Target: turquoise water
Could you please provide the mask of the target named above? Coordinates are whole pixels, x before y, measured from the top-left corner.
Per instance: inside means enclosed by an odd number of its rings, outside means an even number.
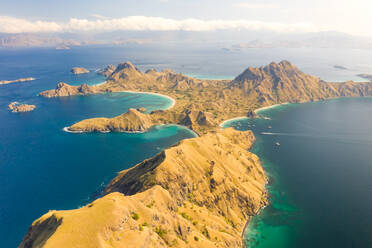
[[[278,107],[259,112],[272,120],[258,119],[254,120],[244,119],[230,124],[240,130],[252,129],[255,133],[257,140],[253,150],[261,159],[270,182],[267,187],[270,194],[270,204],[258,216],[254,217],[247,229],[245,236],[247,246],[253,248],[284,247],[372,247],[372,241],[372,179],[372,117],[372,98],[347,98],[315,103],[283,105]],[[279,147],[275,146],[276,141],[280,143]]]
[[[227,52],[218,47],[192,47],[170,46],[158,47],[149,46],[106,47],[92,47],[74,48],[68,51],[57,51],[53,49],[0,49],[0,80],[35,77],[36,81],[0,86],[0,247],[11,248],[18,245],[32,222],[50,209],[72,209],[83,205],[99,196],[106,183],[110,181],[118,171],[128,168],[185,138],[195,137],[193,133],[180,126],[158,126],[142,134],[111,133],[75,134],[63,132],[62,128],[86,118],[116,116],[131,108],[146,107],[148,111],[167,108],[172,103],[166,98],[152,95],[124,93],[103,94],[84,97],[79,96],[54,99],[46,99],[36,96],[41,91],[54,88],[58,82],[62,81],[75,85],[86,83],[91,85],[103,82],[105,78],[96,74],[95,70],[104,66],[130,60],[143,71],[153,67],[157,69],[169,68],[179,72],[195,75],[201,78],[232,78],[249,66],[261,66],[273,61],[290,60],[306,72],[315,74],[327,80],[340,81],[357,78],[355,74],[372,72],[372,52],[359,50],[307,49],[250,49],[239,52]],[[255,129],[258,139],[255,149],[263,160],[266,171],[271,175],[270,188],[272,203],[251,224],[250,229],[258,247],[270,247],[274,242],[277,247],[290,247],[295,237],[300,237],[302,233],[318,234],[333,233],[322,226],[345,226],[345,232],[339,231],[340,237],[367,233],[371,230],[369,216],[363,215],[371,206],[363,203],[371,197],[359,188],[369,191],[371,187],[365,180],[371,176],[369,168],[363,161],[369,161],[370,147],[363,139],[369,139],[370,115],[369,111],[370,101],[349,100],[327,105],[293,105],[267,112],[274,120],[257,120],[253,123],[241,122],[240,128]],[[317,171],[303,171],[313,178],[315,173],[331,175],[335,166],[329,160],[328,153],[346,156],[351,156],[352,160],[342,157],[341,171],[353,175],[345,182],[338,177],[327,184],[324,197],[320,199],[311,194],[310,189],[320,193],[319,186],[325,185],[324,178],[320,178],[315,186],[301,175],[301,170],[310,161],[317,166]],[[313,206],[313,198],[325,211],[315,208],[321,219],[330,220],[324,217],[331,207],[327,197],[344,206],[344,212],[332,211],[343,217],[337,224],[310,223],[315,230],[304,228],[309,225],[308,216],[317,216],[305,206]],[[14,114],[7,111],[7,105],[12,101],[37,105],[37,109],[31,113]],[[75,66],[81,66],[92,70],[89,74],[75,76],[68,72]],[[260,131],[267,131],[267,125],[272,125],[274,130],[282,135],[260,135]],[[356,145],[343,146],[341,142],[353,140],[355,130],[360,131],[356,135]],[[340,192],[350,195],[351,190],[355,193],[349,202],[339,198]],[[365,227],[364,233],[355,227],[354,217]],[[334,64],[346,66],[350,69],[341,71],[333,68]],[[359,186],[343,189],[342,185],[352,185],[359,181]],[[366,209],[351,206],[350,202],[356,202]],[[282,145],[279,149],[272,144],[278,140]],[[311,202],[302,202],[302,195],[309,198]],[[337,247],[353,247],[346,243]],[[344,129],[353,126],[349,134]],[[309,154],[309,144],[315,145]],[[321,126],[325,119],[330,125]],[[315,238],[310,244],[319,244]],[[360,168],[366,168],[360,176]],[[323,228],[316,231],[317,224]],[[346,166],[346,162],[357,166]]]

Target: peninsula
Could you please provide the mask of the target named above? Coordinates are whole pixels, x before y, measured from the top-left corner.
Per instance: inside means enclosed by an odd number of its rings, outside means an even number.
[[[9,110],[15,113],[18,112],[28,112],[33,111],[36,107],[35,105],[21,104],[17,102],[13,102],[9,104],[8,107]]]
[[[337,83],[324,82],[318,78],[302,72],[287,60],[257,68],[250,67],[233,80],[200,80],[166,70],[161,71],[151,70],[142,72],[128,61],[106,71],[107,82],[94,86],[83,85],[73,86],[60,82],[56,89],[40,92],[41,97],[61,97],[125,91],[150,92],[168,95],[177,101],[171,109],[145,113],[139,109],[132,109],[114,118],[95,118],[80,121],[69,127],[68,131],[81,132],[132,132],[145,131],[154,125],[172,123],[186,126],[197,132],[200,136],[196,138],[184,140],[127,170],[121,172],[107,185],[103,197],[80,209],[65,211],[50,211],[34,222],[29,229],[20,246],[21,248],[42,247],[242,247],[242,234],[251,217],[257,214],[268,202],[265,187],[267,179],[257,156],[248,151],[252,146],[255,139],[252,131],[237,131],[231,128],[221,130],[219,124],[223,121],[239,116],[256,117],[255,110],[277,104],[316,101],[338,97],[372,96],[372,82],[358,83],[353,82]]]
[[[36,80],[36,79],[32,77],[27,77],[29,78],[22,78],[14,80],[6,80],[0,81],[0,85],[7,84],[22,82],[24,82]]]
[[[105,189],[105,196],[80,209],[67,211],[50,211],[32,224],[27,234],[19,247],[54,247],[134,247],[231,247],[242,248],[241,236],[246,222],[267,204],[265,186],[267,179],[257,156],[247,151],[253,144],[254,138],[252,131],[237,131],[230,128],[195,138],[181,141],[178,145],[169,148],[127,170],[120,172]]]

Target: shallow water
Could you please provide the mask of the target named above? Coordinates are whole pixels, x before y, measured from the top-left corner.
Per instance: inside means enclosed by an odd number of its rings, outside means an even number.
[[[264,167],[270,179],[268,187],[270,195],[270,205],[263,210],[249,225],[245,236],[247,246],[255,248],[284,247],[372,247],[372,197],[372,130],[372,98],[339,99],[316,103],[286,105],[260,112],[272,120],[241,120],[231,124],[240,130],[253,129],[257,137],[257,142],[253,150],[261,158]],[[275,146],[276,141],[280,143],[279,147]]]

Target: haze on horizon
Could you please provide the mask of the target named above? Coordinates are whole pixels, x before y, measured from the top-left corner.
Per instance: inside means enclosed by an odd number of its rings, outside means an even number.
[[[229,1],[215,0],[132,0],[110,0],[102,1],[94,0],[66,1],[26,0],[2,0],[0,4],[0,33],[10,34],[25,33],[70,33],[89,32],[93,33],[119,31],[217,31],[221,30],[236,31],[242,30],[255,31],[265,31],[283,33],[305,33],[333,31],[354,35],[372,37],[372,32],[369,27],[370,8],[372,10],[372,2],[361,0],[350,1],[346,0],[321,0],[305,1],[283,0],[279,1],[269,0],[254,1],[234,0]]]

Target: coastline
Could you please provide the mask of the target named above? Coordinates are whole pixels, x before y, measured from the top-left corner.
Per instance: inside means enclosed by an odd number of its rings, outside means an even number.
[[[64,132],[71,133],[91,133],[93,132],[83,131],[72,131],[68,129],[71,127],[65,127],[62,129]],[[147,130],[145,131],[121,131],[121,133],[126,133],[130,134],[139,133],[143,133],[147,132]],[[95,132],[98,133],[109,133],[113,131],[98,131],[100,132]]]
[[[173,98],[169,96],[163,94],[150,92],[141,92],[126,90],[124,91],[119,91],[117,92],[122,92],[138,94],[146,94],[160,96],[164,97],[170,100],[171,101],[171,105],[163,110],[168,110],[174,107],[176,103],[176,100]],[[113,93],[115,93],[114,91]]]
[[[99,86],[104,84],[108,81],[106,81],[92,85],[93,86]]]
[[[176,103],[176,100],[173,98],[169,96],[163,94],[151,92],[131,91],[133,90],[122,90],[124,91],[120,91],[110,92],[113,93],[119,93],[123,92],[127,93],[142,94],[146,94],[160,96],[169,99],[171,101],[171,105],[163,110],[168,110],[174,107]],[[92,85],[93,86],[100,86],[108,82],[106,81],[104,81],[104,82]],[[98,92],[98,94],[103,94],[106,92]]]
[[[231,121],[239,120],[248,119],[249,119],[249,117],[243,116],[239,117],[237,117],[230,119],[226,120],[219,124],[220,127],[223,128],[225,124]]]
[[[282,105],[286,105],[291,103],[288,102],[284,102],[286,103],[276,104],[272,105],[258,108],[259,109],[254,110],[254,113],[258,114],[260,112],[265,110],[274,108],[278,107]],[[225,124],[226,124],[231,121],[241,120],[245,119],[249,119],[251,117],[243,116],[239,116],[241,117],[237,117],[226,120],[219,124],[220,127],[223,128]],[[269,119],[271,118],[265,117],[257,117],[260,118],[265,119]]]
[[[282,105],[286,105],[291,103],[288,102],[284,102],[286,103],[276,104],[272,105],[259,108],[255,110],[254,109],[254,113],[258,114],[260,112],[264,110],[270,109],[278,107]]]
[[[189,131],[194,134],[195,137],[200,137],[200,135],[193,130],[185,126],[176,124],[158,124],[160,125],[155,125],[148,129],[144,131],[122,131],[118,133],[136,134],[139,134],[148,132],[151,128],[154,128],[167,125],[173,126],[177,126],[185,129]],[[91,133],[93,132],[83,131],[73,131],[69,130],[69,127],[66,127],[62,128],[63,131],[69,133],[77,134],[78,133]],[[113,131],[101,131],[99,132],[95,132],[98,133],[110,133]]]

